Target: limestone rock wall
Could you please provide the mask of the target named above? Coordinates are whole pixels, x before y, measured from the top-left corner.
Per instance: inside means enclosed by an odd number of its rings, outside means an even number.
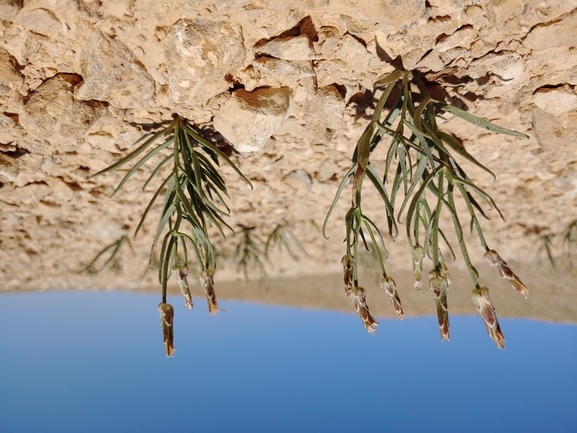
[[[352,0],[217,0],[202,1],[134,0],[93,1],[87,0],[30,0],[0,3],[0,276],[5,290],[29,285],[41,288],[114,284],[126,287],[151,283],[154,272],[141,276],[146,267],[152,225],[146,226],[135,243],[136,254],[124,257],[124,272],[111,283],[88,279],[73,272],[106,245],[134,229],[152,192],[139,190],[152,168],[146,167],[113,199],[108,198],[124,172],[93,178],[92,174],[118,160],[152,124],[169,120],[174,112],[184,116],[200,128],[215,128],[216,138],[237,148],[233,158],[255,186],[252,192],[235,179],[230,185],[231,226],[257,226],[263,233],[279,224],[289,224],[314,259],[300,261],[280,260],[271,273],[286,274],[310,273],[339,269],[344,231],[341,223],[347,204],[345,199],[337,208],[328,229],[330,241],[323,240],[318,230],[341,178],[348,169],[354,145],[372,111],[372,82],[401,63],[407,69],[418,69],[440,97],[496,123],[531,135],[530,141],[493,135],[447,115],[444,126],[461,138],[469,151],[498,175],[497,181],[472,167],[471,174],[496,199],[506,219],[485,221],[488,240],[508,259],[529,262],[535,257],[539,235],[557,232],[577,215],[577,1],[573,0],[408,0],[394,1]],[[410,267],[409,257],[402,239],[392,246],[391,266]],[[377,198],[366,210],[378,216],[383,210]],[[222,167],[226,177],[233,179],[232,170]]]

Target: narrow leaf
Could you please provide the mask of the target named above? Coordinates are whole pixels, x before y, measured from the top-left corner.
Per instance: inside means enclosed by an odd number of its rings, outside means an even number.
[[[453,106],[434,100],[433,103],[435,106],[443,111],[450,113],[459,117],[468,122],[483,128],[497,133],[520,137],[523,138],[529,138],[529,136],[523,133],[497,126],[492,123],[471,114],[465,111],[459,109]]]
[[[174,141],[173,137],[151,151],[132,167],[124,177],[112,194],[113,197],[138,169],[147,162],[150,158],[169,146]]]
[[[346,185],[349,180],[353,177],[357,167],[357,164],[354,164],[344,177],[339,186],[323,223],[322,230],[322,234],[325,239],[328,239],[325,232],[326,230],[326,226],[331,215],[336,205],[340,198],[342,191]]]
[[[128,162],[133,159],[141,153],[143,152],[155,141],[165,132],[163,130],[156,133],[147,140],[140,146],[135,150],[114,164],[102,170],[91,176],[93,177],[112,171]]]
[[[374,87],[377,88],[381,88],[400,79],[405,73],[406,75],[406,71],[397,69],[392,72],[384,77],[383,77],[379,79],[374,83]]]

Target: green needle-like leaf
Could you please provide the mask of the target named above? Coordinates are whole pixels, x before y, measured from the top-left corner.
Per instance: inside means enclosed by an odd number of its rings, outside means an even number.
[[[473,157],[453,136],[442,131],[438,130],[436,132],[439,138],[444,142],[454,151],[458,154],[466,159],[470,162],[489,173],[493,176],[494,180],[496,180],[496,175],[490,170]]]
[[[120,167],[128,162],[133,159],[141,153],[143,152],[153,143],[164,133],[164,131],[160,131],[156,133],[135,150],[119,161],[103,170],[102,170],[91,176],[94,177],[114,170]]]
[[[529,136],[523,133],[497,126],[492,123],[471,114],[465,111],[459,109],[453,106],[434,100],[433,103],[436,107],[446,112],[457,116],[468,122],[483,128],[500,134],[504,134],[524,138],[529,138]]]
[[[344,177],[339,186],[323,223],[322,230],[322,234],[325,239],[329,239],[326,235],[326,226],[331,215],[336,205],[340,198],[342,191],[346,185],[349,180],[353,177],[355,172],[357,168],[357,164],[353,164],[352,168],[350,169]]]
[[[147,162],[150,158],[169,146],[175,139],[169,139],[164,143],[151,151],[146,155],[136,164],[133,167],[124,177],[119,184],[112,194],[113,197],[139,168]]]

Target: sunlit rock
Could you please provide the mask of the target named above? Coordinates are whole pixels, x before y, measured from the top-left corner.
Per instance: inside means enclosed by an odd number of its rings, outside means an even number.
[[[104,35],[100,30],[95,30],[89,37],[80,57],[80,64],[84,81],[76,90],[76,98],[82,100],[103,100],[118,108],[135,108],[152,100],[154,93],[154,82],[146,71],[135,59],[131,52],[121,43]]]
[[[533,96],[533,102],[541,109],[555,116],[557,116],[565,112],[577,109],[577,95],[574,93],[544,88],[538,90]]]
[[[275,79],[289,82],[291,81],[295,82],[301,79],[306,78],[314,77],[315,73],[311,61],[305,60],[292,61],[273,58],[262,57],[254,60],[251,65],[257,70],[264,74],[271,74]]]
[[[515,53],[507,53],[505,54],[489,54],[471,62],[469,72],[470,77],[476,79],[482,77],[489,73],[496,75],[505,83],[509,84],[513,84],[513,81],[521,77],[525,68],[525,64],[523,58],[519,55]]]
[[[37,34],[50,37],[57,37],[60,33],[64,33],[66,31],[66,27],[57,18],[52,11],[42,8],[36,8],[38,9],[24,10],[20,13],[15,21],[17,24],[21,25],[28,30]]]
[[[60,74],[44,82],[30,97],[25,105],[25,111],[20,118],[20,122],[29,133],[39,139],[45,139],[52,144],[61,146],[65,143],[81,137],[96,120],[103,114],[104,104],[94,101],[85,102],[76,100],[74,96],[74,88],[80,81],[79,76],[67,74]]]
[[[574,137],[577,136],[577,115],[565,112],[557,116],[541,109],[537,109],[533,111],[532,120],[532,126],[534,130],[535,137],[542,149],[547,151],[552,150],[560,151],[567,146],[575,146],[575,142]]]
[[[316,142],[324,144],[330,141],[335,131],[339,129],[342,125],[345,106],[344,98],[334,86],[328,86],[318,90],[316,94],[311,100],[306,110],[304,118],[306,122],[305,127],[312,136],[312,139]]]
[[[264,147],[267,141],[280,127],[292,110],[292,91],[287,88],[281,88],[258,89],[250,93],[241,89],[234,92],[231,97],[224,103],[214,119],[214,127],[240,152],[254,152]]]
[[[314,42],[314,48],[317,54],[325,58],[328,58],[335,52],[340,41],[340,36],[338,31],[335,27],[329,26],[323,26],[318,32],[317,37],[317,41]]]
[[[8,96],[15,90],[19,90],[22,84],[23,79],[21,74],[18,70],[18,66],[15,58],[8,52],[0,48],[0,99],[4,96]]]
[[[279,59],[288,60],[312,60],[315,56],[310,39],[307,35],[300,35],[300,36],[281,38],[277,38],[267,42],[259,46],[255,47],[256,52],[260,54],[265,54]]]
[[[232,84],[226,80],[226,75],[231,73],[244,61],[244,53],[243,40],[240,28],[232,25],[227,21],[215,21],[199,18],[194,19],[181,19],[174,25],[162,42],[164,48],[167,65],[167,81],[172,99],[178,103],[186,103],[192,105],[199,103],[203,104],[211,97],[228,89]]]
[[[535,26],[523,40],[523,44],[533,50],[544,50],[552,48],[565,47],[577,47],[577,13],[569,13],[560,20],[549,25],[541,25]]]
[[[1,152],[0,153],[0,182],[4,181],[12,182],[18,176],[19,172],[19,167],[17,159]]]
[[[476,33],[472,26],[468,25],[458,30],[452,34],[448,36],[444,37],[437,43],[436,48],[439,52],[444,52],[452,48],[459,47],[463,47],[468,48],[475,37]]]

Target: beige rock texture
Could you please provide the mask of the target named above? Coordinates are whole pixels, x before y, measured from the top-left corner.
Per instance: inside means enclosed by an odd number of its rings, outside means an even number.
[[[0,2],[0,290],[157,287],[155,271],[145,272],[158,209],[152,212],[135,242],[121,254],[122,272],[102,274],[95,278],[76,272],[106,246],[126,235],[131,236],[156,186],[140,189],[154,167],[147,163],[113,199],[110,195],[128,168],[97,177],[90,177],[127,154],[140,137],[179,113],[230,153],[232,160],[253,183],[252,191],[224,164],[220,164],[229,189],[231,216],[227,221],[233,228],[252,227],[262,239],[278,225],[287,225],[311,255],[295,262],[282,252],[275,256],[268,275],[286,277],[338,272],[343,251],[344,215],[349,205],[346,192],[327,226],[328,241],[319,231],[342,176],[350,169],[353,149],[374,108],[373,82],[398,67],[417,70],[436,96],[495,123],[530,135],[529,140],[493,134],[446,114],[440,119],[443,129],[453,131],[471,154],[497,174],[497,180],[466,163],[469,175],[496,200],[506,220],[491,212],[491,219],[482,223],[488,243],[511,263],[534,264],[542,235],[559,233],[577,214],[577,0],[390,0],[117,0],[113,1],[35,0]],[[403,236],[388,242],[390,273],[410,271],[411,258]],[[367,190],[365,211],[384,229],[384,208],[376,192]],[[216,281],[236,280],[236,268],[224,259]],[[474,237],[467,237],[474,262],[482,262],[482,251]],[[386,153],[383,145],[373,155],[372,162],[381,174]],[[236,237],[216,243],[224,252],[233,250]],[[478,263],[481,274],[495,272],[485,264]],[[445,227],[452,225],[448,215],[440,223]]]
[[[222,104],[214,119],[214,129],[222,134],[238,152],[254,152],[263,148],[269,139],[281,126],[292,110],[292,91],[288,88],[263,88],[248,92],[242,89],[236,90],[229,99]]]

